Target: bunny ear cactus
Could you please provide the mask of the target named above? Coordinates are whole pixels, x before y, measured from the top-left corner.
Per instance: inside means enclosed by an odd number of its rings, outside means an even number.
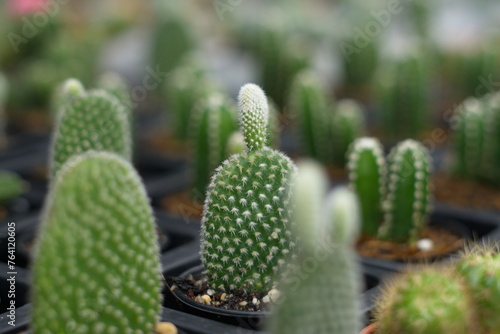
[[[214,92],[209,97],[202,99],[194,110],[192,117],[192,139],[194,154],[194,188],[195,194],[203,197],[213,171],[219,166],[221,162],[229,156],[226,148],[228,140],[232,133],[237,130],[237,117],[235,109],[230,101],[220,93]]]
[[[131,138],[129,125],[126,112],[122,104],[114,97],[104,91],[96,90],[75,97],[65,107],[55,132],[52,148],[51,175],[54,177],[68,159],[73,156],[92,150],[114,152],[129,160],[131,159]]]
[[[87,152],[68,161],[58,174],[45,208],[45,213],[33,270],[33,300],[32,327],[33,333],[138,333],[149,334],[153,332],[160,313],[162,280],[155,224],[147,196],[139,177],[130,164],[121,157],[107,152]]]
[[[19,175],[9,171],[0,171],[0,205],[5,204],[11,200],[16,198],[22,194],[26,188],[26,184]]]
[[[365,130],[364,118],[362,108],[360,104],[353,100],[346,99],[339,101],[336,105],[336,110],[332,117],[332,135],[333,161],[338,165],[343,167],[346,163],[346,157],[349,147],[354,140],[364,134]]]
[[[386,194],[386,165],[383,148],[379,141],[375,138],[363,137],[354,141],[350,149],[347,166],[350,186],[359,197],[361,213],[361,223],[363,235],[376,236],[382,219],[382,202]]]
[[[54,92],[52,99],[51,107],[52,117],[56,124],[64,109],[74,98],[85,94],[85,89],[82,83],[77,79],[73,78],[69,78],[59,85]]]
[[[329,104],[327,95],[318,77],[313,72],[305,71],[298,74],[295,78],[291,89],[290,104],[291,109],[296,118],[303,151],[311,157],[323,162],[327,162],[332,158],[328,151],[330,115]]]
[[[270,332],[274,334],[324,333],[349,334],[358,333],[361,326],[361,274],[352,246],[358,234],[359,216],[356,196],[346,188],[335,190],[325,201],[324,196],[326,192],[325,184],[326,178],[318,165],[308,162],[299,165],[299,174],[296,180],[293,192],[294,212],[294,223],[300,242],[296,252],[297,258],[291,261],[295,270],[300,271],[307,266],[307,278],[291,270],[283,281],[280,288],[282,292],[279,302],[273,313]],[[312,257],[317,260],[313,269],[307,264]],[[320,259],[312,254],[322,254]]]
[[[241,88],[239,95],[239,118],[247,150],[241,154],[232,156],[217,168],[208,187],[202,220],[201,243],[201,256],[209,283],[212,288],[219,290],[268,291],[273,284],[272,278],[284,263],[284,259],[294,246],[290,228],[290,211],[289,206],[290,184],[296,168],[290,159],[281,153],[266,147],[268,114],[267,100],[263,91],[255,84],[247,84]]]
[[[386,198],[383,203],[384,211],[384,221],[380,228],[379,233],[381,237],[393,240],[407,240],[414,241],[419,236],[421,231],[426,224],[431,207],[431,191],[430,187],[431,159],[427,150],[423,145],[416,141],[409,139],[400,143],[395,147],[391,151],[388,162],[388,193]]]

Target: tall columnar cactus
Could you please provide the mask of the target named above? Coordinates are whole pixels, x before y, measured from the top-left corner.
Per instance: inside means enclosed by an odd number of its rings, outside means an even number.
[[[387,196],[383,203],[384,209],[384,221],[379,231],[381,237],[393,240],[407,240],[414,241],[419,236],[421,231],[427,222],[431,206],[430,200],[431,194],[430,183],[431,163],[429,154],[427,150],[423,145],[416,141],[408,139],[402,142],[392,149],[391,153],[388,160],[387,192]]]
[[[6,126],[5,108],[9,94],[9,86],[7,78],[0,71],[0,149],[5,148],[7,139],[5,134]]]
[[[473,310],[470,306],[470,297],[462,281],[452,268],[441,268],[437,270],[433,268],[428,268],[416,273],[408,273],[395,281],[387,288],[377,307],[376,316],[378,321],[377,334],[399,333],[416,334],[431,333],[436,334],[455,333],[462,334],[479,333],[473,325]]]
[[[32,329],[34,333],[136,333],[151,334],[159,318],[162,282],[155,224],[148,198],[138,175],[127,161],[114,154],[103,152],[87,152],[68,161],[58,174],[46,205],[42,228],[34,264]]]
[[[338,102],[335,107],[335,112],[333,112],[331,129],[332,135],[333,160],[335,164],[343,167],[346,163],[348,148],[355,139],[362,136],[365,131],[365,126],[363,113],[361,105],[354,100],[346,99]]]
[[[467,177],[479,177],[483,171],[481,169],[481,165],[483,154],[483,146],[488,145],[495,145],[485,142],[486,136],[485,132],[487,127],[486,118],[486,111],[480,100],[474,98],[470,98],[463,103],[459,108],[458,115],[461,121],[456,125],[454,142],[456,153],[456,170],[459,175]]]
[[[0,171],[0,206],[19,196],[23,193],[26,187],[26,184],[19,175],[9,171]]]
[[[377,98],[379,102],[379,113],[381,117],[382,125],[384,131],[386,135],[393,139],[399,139],[407,137],[417,137],[421,135],[428,119],[429,109],[429,84],[428,65],[423,56],[413,56],[382,65],[377,71],[375,81],[377,88]]]
[[[265,291],[272,286],[272,278],[283,264],[285,256],[289,254],[294,245],[290,229],[290,209],[289,204],[290,184],[296,168],[290,159],[281,153],[266,147],[268,114],[267,100],[263,91],[255,84],[247,84],[241,88],[238,99],[240,123],[247,149],[244,153],[232,156],[216,169],[208,188],[202,221],[201,244],[201,258],[206,270],[209,283],[213,289],[223,290]]]
[[[280,286],[282,293],[271,320],[271,334],[321,333],[351,334],[359,332],[361,321],[360,313],[361,275],[352,247],[358,233],[359,223],[359,209],[355,195],[347,189],[334,190],[325,201],[326,187],[326,177],[316,164],[308,162],[299,165],[299,173],[293,190],[294,214],[294,223],[300,242],[296,252],[297,257],[290,261],[291,270]],[[309,265],[311,258],[316,260],[314,267]],[[304,277],[303,272],[307,266],[307,277]]]
[[[194,152],[194,187],[195,195],[203,198],[207,186],[213,172],[229,155],[227,151],[227,142],[232,133],[237,130],[237,115],[231,101],[219,92],[214,92],[207,98],[200,100],[198,104],[193,111],[192,120],[192,144]]]
[[[66,106],[61,116],[53,138],[51,166],[51,175],[55,176],[62,166],[70,157],[92,150],[107,151],[117,153],[129,161],[131,157],[131,143],[130,128],[124,107],[117,99],[104,91],[96,90],[75,97]]]
[[[363,234],[372,236],[376,236],[382,219],[382,208],[381,204],[386,194],[386,165],[383,148],[379,141],[374,138],[363,137],[354,141],[350,149],[347,167],[349,175],[350,186],[358,195],[360,201],[362,229]]]
[[[55,124],[57,124],[59,118],[62,114],[67,105],[76,97],[80,96],[85,94],[85,89],[82,83],[77,79],[73,78],[69,78],[63,82],[56,88],[52,97],[51,106],[52,119],[53,119]]]
[[[326,92],[318,77],[313,73],[309,71],[305,71],[298,74],[295,78],[291,89],[290,102],[290,107],[296,118],[303,151],[311,157],[321,161],[326,162],[331,159],[331,155],[327,148],[329,143],[329,136],[330,114],[328,97]]]
[[[372,80],[376,70],[379,59],[379,49],[380,41],[376,39],[370,40],[368,44],[362,48],[357,48],[358,40],[355,35],[344,38],[338,45],[340,49],[342,64],[344,72],[344,81],[347,86],[354,88],[364,85]]]

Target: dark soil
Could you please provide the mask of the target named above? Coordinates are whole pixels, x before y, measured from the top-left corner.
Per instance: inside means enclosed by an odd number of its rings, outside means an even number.
[[[194,301],[207,305],[217,307],[222,309],[240,311],[268,311],[272,303],[265,303],[261,300],[267,295],[267,292],[263,293],[248,293],[241,291],[215,292],[208,287],[206,276],[201,275],[195,276],[190,275],[186,278],[174,277],[167,277],[166,279],[170,286],[172,291],[176,289]],[[210,301],[204,303],[203,298],[210,297]]]
[[[490,210],[495,210],[500,211],[500,189],[496,187],[486,184],[464,179],[448,174],[441,173],[434,176],[433,182],[434,184],[434,195],[437,201],[460,207],[475,209]]]
[[[432,240],[434,246],[431,250],[425,251],[419,250],[415,244],[401,243],[395,243],[391,241],[382,240],[372,237],[362,237],[357,243],[356,248],[359,254],[366,257],[393,260],[401,260],[409,262],[414,262],[434,260],[452,253],[463,248],[465,241],[461,236],[445,228],[433,226],[426,226],[423,231],[420,239],[427,238]]]
[[[199,201],[195,199],[189,195],[189,191],[182,191],[168,195],[161,200],[161,207],[167,211],[176,215],[184,217],[188,217],[197,218],[201,219],[203,212],[203,202]]]

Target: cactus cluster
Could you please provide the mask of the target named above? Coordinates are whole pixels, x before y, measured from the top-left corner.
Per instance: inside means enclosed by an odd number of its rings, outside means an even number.
[[[377,328],[377,334],[401,333],[414,334],[429,333],[441,334],[448,333],[467,334],[471,333],[492,334],[497,333],[500,324],[497,315],[500,310],[500,289],[497,283],[500,278],[500,258],[499,253],[481,247],[467,253],[454,263],[439,267],[425,267],[415,272],[408,272],[398,278],[386,288],[379,301],[376,312]]]
[[[53,178],[66,161],[73,156],[92,150],[114,152],[129,160],[131,159],[131,137],[127,114],[123,105],[113,96],[101,90],[82,92],[73,97],[70,102],[66,104],[61,113],[53,139],[51,164],[50,169]]]
[[[33,290],[32,333],[132,333],[151,334],[159,318],[162,284],[155,224],[148,198],[138,175],[128,161],[112,153],[91,151],[72,158],[64,165],[58,174],[47,201],[33,269]]]
[[[303,153],[324,163],[333,163],[339,166],[345,165],[348,148],[355,138],[360,137],[365,131],[365,125],[362,108],[356,101],[348,99],[334,103],[330,100],[323,84],[314,72],[308,70],[300,73],[295,77],[290,94],[290,108],[296,118]]]
[[[385,135],[392,139],[401,139],[407,137],[415,138],[421,135],[427,122],[429,113],[429,73],[427,61],[422,55],[408,56],[407,57],[383,64],[379,68],[374,79],[377,84],[377,89],[376,93],[379,105],[378,106],[380,112],[383,130]]]
[[[352,248],[359,231],[359,209],[356,197],[350,190],[343,188],[335,190],[325,199],[327,179],[320,167],[313,162],[304,162],[299,165],[299,172],[294,184],[292,200],[295,206],[293,218],[296,233],[300,240],[299,246],[294,253],[295,258],[289,259],[291,268],[280,285],[281,297],[273,313],[270,332],[274,334],[324,333],[349,334],[358,333],[361,325],[361,273]],[[310,266],[311,259],[315,260],[315,266]]]
[[[237,130],[237,115],[232,102],[221,93],[215,92],[208,97],[201,99],[193,111],[191,118],[191,126],[192,142],[194,157],[193,166],[194,172],[194,188],[195,196],[203,198],[207,186],[212,173],[229,155],[227,149],[229,137]]]
[[[455,169],[456,173],[460,176],[473,179],[486,181],[496,185],[500,185],[500,178],[497,171],[500,164],[500,144],[498,139],[500,131],[500,93],[494,93],[485,96],[479,99],[475,98],[470,98],[466,100],[457,108],[456,113],[458,120],[454,129]]]
[[[238,104],[240,124],[244,138],[246,149],[243,153],[232,156],[217,168],[208,187],[202,220],[201,243],[201,255],[209,284],[213,289],[222,290],[265,291],[272,287],[273,277],[284,263],[284,259],[295,245],[290,228],[290,184],[297,168],[287,156],[266,146],[268,114],[267,98],[262,90],[254,84],[247,84],[241,88],[238,99]]]
[[[416,241],[428,220],[428,214],[431,208],[431,186],[430,182],[431,164],[431,158],[426,148],[418,142],[410,139],[401,142],[393,148],[386,162],[381,144],[374,138],[363,137],[356,140],[350,149],[347,166],[349,174],[350,187],[356,192],[360,200],[363,234],[374,236],[396,241]]]
[[[0,171],[0,205],[4,205],[11,200],[16,198],[21,195],[25,191],[26,185],[22,178],[18,175],[12,172],[8,171]]]

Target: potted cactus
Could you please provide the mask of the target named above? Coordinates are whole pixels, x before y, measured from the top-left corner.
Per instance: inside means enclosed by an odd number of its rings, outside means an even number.
[[[253,84],[247,84],[241,88],[238,99],[239,117],[246,149],[243,153],[231,156],[216,169],[208,187],[203,212],[201,236],[201,260],[204,267],[206,294],[194,299],[206,304],[204,317],[219,312],[218,316],[229,322],[244,317],[259,317],[255,314],[245,315],[245,311],[265,308],[262,300],[274,286],[274,275],[283,266],[285,257],[290,254],[295,244],[290,227],[290,185],[296,169],[292,161],[281,153],[266,146],[267,138],[268,106],[265,94],[259,87]],[[217,311],[215,305],[221,304],[227,296],[239,296],[242,300],[236,304],[238,309],[235,314],[222,309]],[[179,295],[179,289],[175,286],[170,286],[175,295]]]

